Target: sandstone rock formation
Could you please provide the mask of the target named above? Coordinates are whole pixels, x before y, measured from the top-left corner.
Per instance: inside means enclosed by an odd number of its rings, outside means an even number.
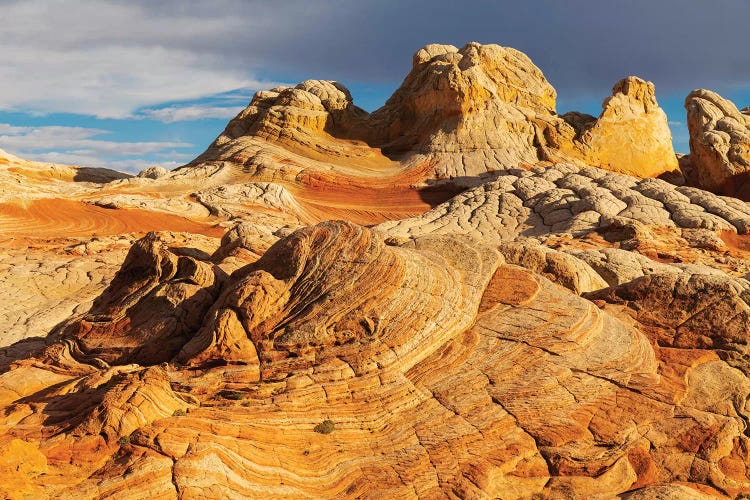
[[[693,182],[699,187],[723,194],[738,196],[744,199],[750,199],[750,184],[746,181],[750,170],[750,112],[746,110],[739,111],[734,104],[715,93],[704,89],[698,89],[690,93],[686,99],[687,120],[690,137],[690,152],[689,163]]]
[[[199,159],[171,173],[152,169],[134,177],[74,167],[35,164],[7,155],[0,162],[0,269],[0,494],[10,498],[392,498],[740,498],[750,492],[750,352],[747,340],[750,310],[750,205],[739,200],[651,177],[676,168],[665,120],[650,84],[632,76],[616,84],[599,117],[555,113],[555,91],[526,56],[512,49],[473,43],[461,48],[430,44],[415,54],[412,71],[384,107],[370,115],[355,106],[343,85],[321,80],[260,92]]]
[[[584,235],[593,231],[620,233],[627,224],[693,229],[724,230],[744,234],[750,229],[750,209],[747,204],[736,199],[718,196],[692,187],[677,187],[659,179],[640,179],[589,167],[580,169],[572,164],[558,164],[548,167],[540,167],[529,170],[513,169],[497,172],[494,180],[462,193],[418,217],[382,223],[378,227],[396,238],[407,238],[426,234],[462,232],[475,235],[487,241],[514,239],[519,236],[540,236],[554,234]]]
[[[149,167],[144,169],[138,173],[138,177],[142,178],[157,179],[167,175],[168,171],[164,167],[158,166]]]
[[[660,273],[586,295],[593,303],[529,270],[509,264],[492,246],[462,235],[429,235],[388,246],[383,235],[347,222],[329,222],[299,230],[273,244],[258,261],[235,271],[226,281],[215,282],[221,251],[213,260],[179,256],[151,234],[134,245],[120,273],[83,319],[73,319],[59,340],[0,375],[0,399],[5,408],[8,435],[46,458],[46,474],[56,479],[41,488],[46,495],[139,496],[147,492],[186,496],[361,496],[377,491],[389,495],[525,498],[535,495],[552,498],[615,494],[674,481],[733,496],[749,489],[745,402],[750,394],[743,332],[746,280]],[[39,472],[18,467],[7,475],[18,485]],[[331,434],[317,434],[313,428],[327,418],[335,424]],[[700,316],[688,316],[695,301],[713,301]],[[119,335],[123,319],[134,325],[128,336]],[[729,311],[739,316],[729,324],[723,320]],[[261,473],[273,463],[276,474]]]
[[[612,96],[604,101],[602,114],[595,121],[592,117],[584,122],[578,140],[582,146],[586,163],[613,171],[641,177],[655,177],[661,174],[678,170],[677,159],[674,152],[666,115],[657,103],[653,84],[636,77],[629,77],[620,81],[613,86]],[[578,115],[578,121],[586,117]]]
[[[415,53],[412,70],[384,106],[370,115],[355,106],[348,90],[337,82],[306,81],[293,88],[278,88],[257,93],[249,107],[232,120],[224,132],[191,166],[214,162],[231,162],[256,172],[268,174],[260,156],[270,154],[307,157],[307,168],[320,170],[319,160],[366,172],[380,169],[395,175],[398,171],[391,159],[422,178],[472,176],[497,169],[537,164],[542,161],[575,161],[647,178],[678,169],[665,114],[656,103],[653,84],[631,76],[615,84],[612,97],[605,100],[600,118],[573,113],[558,117],[555,107],[556,92],[536,66],[522,52],[509,48],[471,43],[459,49],[446,45],[428,45]],[[285,152],[269,148],[268,143],[281,147]]]

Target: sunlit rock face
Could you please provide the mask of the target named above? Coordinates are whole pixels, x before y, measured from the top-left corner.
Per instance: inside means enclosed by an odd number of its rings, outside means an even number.
[[[576,161],[645,178],[678,170],[666,116],[656,101],[653,84],[634,77],[623,79],[614,86],[612,96],[604,101],[602,115],[598,118],[573,112],[560,117],[556,113],[556,92],[541,72],[526,55],[512,48],[471,43],[459,49],[449,45],[427,45],[414,54],[412,70],[384,106],[369,115],[355,106],[348,90],[338,82],[306,81],[292,88],[278,88],[257,93],[250,105],[234,119],[209,149],[191,165],[220,161],[239,162],[258,168],[259,140],[269,142],[310,160],[318,160],[321,154],[330,156],[331,161],[366,167],[376,164],[388,165],[387,159],[395,160],[404,168],[420,171],[423,178],[472,176],[489,171],[548,161]],[[316,169],[315,164],[307,163],[304,167]]]
[[[77,472],[42,489],[46,494],[138,497],[148,491],[195,496],[358,496],[377,489],[395,497],[406,494],[507,497],[605,495],[676,481],[701,490],[735,494],[750,487],[750,480],[737,469],[747,462],[744,403],[750,394],[741,318],[748,315],[747,282],[724,274],[704,275],[690,269],[668,268],[609,289],[604,266],[558,250],[557,265],[542,265],[532,257],[535,246],[496,246],[466,234],[444,232],[401,238],[345,222],[328,222],[298,230],[272,244],[261,258],[224,275],[220,266],[241,256],[232,237],[223,242],[235,248],[199,258],[176,255],[154,233],[135,243],[117,276],[85,317],[71,322],[59,340],[0,375],[7,439],[19,439],[34,453],[43,455],[50,473]],[[577,296],[571,277],[586,273],[589,292]],[[39,472],[20,469],[7,474],[17,485]],[[259,474],[256,469],[276,460],[277,475]]]
[[[411,72],[383,108],[369,114],[358,108],[342,84],[321,80],[259,92],[201,157],[174,172],[151,167],[135,178],[104,170],[38,164],[0,154],[0,194],[0,496],[12,498],[656,498],[740,498],[750,490],[747,324],[750,318],[750,207],[741,200],[694,188],[697,163],[682,187],[654,177],[677,168],[665,119],[649,82],[629,76],[616,84],[599,118],[575,113],[556,115],[554,90],[528,58],[514,49],[472,43],[461,48],[433,44],[416,51]],[[724,130],[725,105],[707,136]]]
[[[750,186],[747,181],[750,168],[750,112],[746,109],[740,111],[732,102],[709,90],[699,89],[690,93],[685,101],[688,127],[690,134],[690,155],[688,161],[693,182],[699,187],[722,194],[750,199]]]

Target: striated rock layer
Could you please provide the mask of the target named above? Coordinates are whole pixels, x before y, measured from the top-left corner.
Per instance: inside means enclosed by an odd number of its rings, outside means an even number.
[[[385,106],[370,115],[355,106],[348,91],[337,82],[317,81],[259,92],[201,157],[174,172],[152,167],[133,178],[108,171],[38,164],[1,154],[0,259],[0,498],[741,498],[750,492],[750,356],[747,327],[750,316],[750,207],[741,200],[652,178],[677,168],[665,120],[650,83],[631,76],[617,83],[599,118],[575,113],[556,115],[554,90],[523,53],[492,45],[470,44],[462,48],[432,44],[415,53],[412,70]]]
[[[524,250],[503,245],[500,251],[465,234],[433,234],[401,240],[346,222],[329,222],[301,229],[275,242],[259,260],[224,273],[228,260],[242,258],[232,237],[211,257],[175,253],[154,233],[135,243],[114,280],[85,315],[72,317],[48,346],[14,363],[0,378],[0,404],[4,409],[0,442],[26,448],[42,465],[28,468],[9,466],[3,485],[30,485],[42,469],[47,480],[37,486],[39,494],[60,497],[286,497],[435,496],[522,498],[587,498],[669,487],[666,491],[735,496],[750,488],[746,427],[750,389],[743,318],[748,315],[747,281],[720,274],[705,277],[690,269],[654,273],[610,289],[587,263],[579,265],[601,289],[581,297],[532,270],[510,264]],[[543,270],[552,278],[566,275],[547,265]]]
[[[750,169],[750,112],[746,109],[741,111],[731,102],[708,90],[699,89],[690,93],[684,102],[687,113],[687,122],[690,135],[690,155],[688,161],[690,168],[690,180],[699,187],[715,192],[750,199],[750,185],[748,185],[748,173]]]
[[[282,87],[257,93],[249,107],[239,114],[203,155],[190,164],[194,167],[210,162],[231,162],[260,173],[269,142],[295,155],[357,169],[360,174],[381,171],[396,175],[404,169],[425,178],[471,176],[501,168],[535,164],[541,161],[579,161],[614,171],[647,177],[678,170],[666,117],[656,102],[653,84],[632,76],[616,83],[599,119],[573,112],[559,117],[555,109],[556,92],[540,71],[523,53],[511,48],[473,43],[459,49],[448,45],[428,45],[414,54],[413,69],[385,105],[370,115],[355,106],[348,90],[336,81],[306,81],[294,87]],[[307,163],[305,168],[320,169],[313,163]]]

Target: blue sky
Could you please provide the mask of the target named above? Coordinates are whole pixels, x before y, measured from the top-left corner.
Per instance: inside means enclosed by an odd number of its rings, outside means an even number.
[[[154,164],[171,168],[186,163],[203,151],[231,118],[248,103],[254,91],[282,83],[293,84],[308,78],[336,79],[351,89],[356,104],[370,111],[382,105],[410,69],[412,53],[426,43],[462,44],[473,41],[511,46],[527,53],[557,89],[559,113],[575,110],[597,115],[614,82],[631,73],[655,82],[659,102],[668,114],[676,151],[689,151],[683,101],[691,88],[709,88],[734,101],[741,108],[750,104],[750,57],[747,52],[745,19],[750,18],[750,3],[743,0],[675,0],[614,2],[593,0],[476,1],[460,8],[448,0],[374,1],[317,0],[273,2],[246,0],[215,0],[211,2],[124,0],[0,0],[4,28],[0,32],[0,148],[19,156],[37,160],[107,167],[133,172]]]

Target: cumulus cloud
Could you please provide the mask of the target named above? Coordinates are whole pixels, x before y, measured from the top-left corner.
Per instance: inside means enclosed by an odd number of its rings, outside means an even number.
[[[136,116],[153,119],[166,123],[172,123],[180,121],[206,119],[231,119],[244,109],[244,106],[229,107],[223,106],[197,105],[189,105],[185,106],[171,106],[163,108],[143,110]]]
[[[145,155],[152,155],[163,158],[167,164],[178,163],[174,160],[183,159],[188,160],[193,155],[180,153],[175,150],[194,146],[188,142],[168,141],[124,142],[101,140],[95,137],[107,134],[106,130],[93,128],[57,126],[23,127],[0,123],[0,148],[18,156],[29,159],[48,162],[90,166],[101,166],[132,171],[138,167],[149,166],[155,163],[137,157]]]

